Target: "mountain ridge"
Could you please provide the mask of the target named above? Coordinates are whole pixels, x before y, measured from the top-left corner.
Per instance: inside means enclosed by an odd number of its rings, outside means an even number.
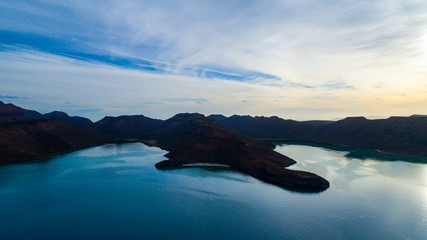
[[[226,126],[248,136],[272,140],[277,139],[292,141],[301,141],[337,145],[342,145],[368,149],[379,150],[390,153],[414,156],[427,157],[427,117],[390,117],[386,119],[380,119],[370,120],[363,117],[348,117],[341,120],[320,124],[315,124],[308,122],[301,122],[273,117],[255,117],[232,115],[234,116],[222,118],[217,116],[212,117]]]

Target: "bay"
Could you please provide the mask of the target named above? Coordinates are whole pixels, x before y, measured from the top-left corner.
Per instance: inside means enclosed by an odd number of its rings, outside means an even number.
[[[306,194],[289,191],[263,182],[227,167],[198,167],[164,171],[157,170],[153,164],[165,159],[163,150],[138,143],[100,146],[55,157],[47,161],[33,162],[0,167],[0,239],[245,239],[425,239],[427,235],[427,164],[398,161],[380,161],[368,158],[351,158],[345,149],[333,150],[318,146],[291,144],[277,144],[276,151],[295,159],[298,163],[290,168],[311,171],[329,180],[332,186],[324,192],[313,194]]]

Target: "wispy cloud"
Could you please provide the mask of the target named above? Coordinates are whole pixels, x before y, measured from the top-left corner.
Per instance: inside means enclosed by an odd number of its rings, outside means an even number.
[[[380,108],[388,112],[401,111],[391,107],[407,100],[394,97],[398,92],[426,100],[421,93],[426,92],[427,34],[427,2],[413,0],[361,1],[340,1],[318,0],[296,1],[195,1],[140,1],[134,0],[112,1],[34,1],[0,1],[0,56],[2,61],[0,76],[5,95],[39,97],[46,99],[68,96],[59,102],[69,101],[75,103],[78,96],[96,106],[104,106],[111,99],[124,103],[120,106],[136,112],[154,105],[146,102],[160,102],[165,99],[164,90],[171,99],[206,99],[207,101],[162,102],[163,106],[175,105],[161,110],[169,114],[179,111],[202,110],[201,106],[219,112],[265,113],[279,111],[283,114],[302,114],[283,110],[299,108],[308,110],[326,104],[339,111],[376,111]],[[62,92],[60,88],[68,88],[68,92],[61,95],[46,89]],[[384,99],[372,110],[374,98]],[[122,100],[115,98],[113,88],[122,95]],[[420,104],[407,110],[420,112]],[[118,107],[103,110],[119,113]],[[256,96],[246,103],[245,95]],[[89,88],[103,90],[90,92]],[[286,101],[278,96],[287,95]]]
[[[0,95],[0,99],[14,100],[21,99],[29,99],[26,97],[13,96],[7,95]]]
[[[353,86],[346,83],[345,81],[338,79],[339,80],[335,80],[322,84],[321,87],[322,87],[335,90],[340,89],[356,90],[357,89]]]

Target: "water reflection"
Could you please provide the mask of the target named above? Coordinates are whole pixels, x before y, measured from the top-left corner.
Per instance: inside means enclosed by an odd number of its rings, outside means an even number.
[[[324,194],[335,195],[340,195],[347,194],[353,198],[360,199],[366,208],[375,208],[394,224],[402,224],[406,225],[411,222],[420,227],[427,227],[427,164],[408,162],[406,156],[393,156],[393,161],[389,161],[384,158],[380,160],[363,157],[363,159],[350,157],[348,153],[356,150],[344,151],[338,151],[325,148],[313,147],[305,145],[294,145],[282,144],[277,146],[276,151],[286,155],[296,160],[297,163],[289,168],[310,171],[325,177],[331,184],[331,189]],[[353,154],[353,156],[359,156],[363,154]],[[421,221],[414,223],[414,219]],[[383,219],[375,219],[379,221],[383,221]]]
[[[420,186],[427,187],[427,164],[415,163],[406,162],[406,156],[401,156],[401,160],[396,159],[390,161],[366,158],[362,160],[358,158],[350,158],[347,151],[339,151],[331,150],[326,148],[312,147],[304,145],[293,145],[283,144],[277,146],[276,151],[286,155],[298,161],[297,164],[289,167],[291,169],[310,171],[325,177],[329,180],[333,181],[335,179],[339,180],[345,178],[347,182],[365,177],[376,176],[386,176]]]
[[[422,157],[403,155],[392,154],[383,152],[376,150],[357,148],[342,146],[322,144],[304,142],[292,141],[287,141],[283,142],[277,142],[273,144],[280,146],[283,145],[302,146],[315,147],[329,151],[341,154],[350,159],[368,160],[387,161],[402,161],[416,163],[427,163],[427,157]]]

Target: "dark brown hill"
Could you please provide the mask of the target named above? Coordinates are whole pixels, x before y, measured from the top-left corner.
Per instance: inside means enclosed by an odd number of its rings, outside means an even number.
[[[159,127],[163,122],[162,120],[154,119],[140,115],[128,115],[130,116],[109,117],[105,117],[101,120],[93,124],[90,128],[102,133],[107,134],[111,136],[123,138],[140,138],[138,139],[146,138],[149,134],[151,132]]]
[[[289,170],[284,168],[295,163],[295,161],[285,156],[274,151],[271,145],[265,143],[252,138],[246,137],[223,126],[214,120],[206,117],[200,114],[179,114],[165,121],[160,128],[151,134],[151,138],[155,139],[160,147],[171,152],[166,155],[169,159],[156,164],[156,168],[163,169],[182,167],[186,164],[195,163],[215,163],[224,164],[244,172],[259,179],[285,188],[296,189],[307,191],[318,191],[323,190],[329,187],[329,183],[324,179],[312,173]]]
[[[59,111],[52,111],[54,112],[47,113],[42,116],[47,119],[57,120],[66,123],[76,126],[81,127],[88,127],[94,123],[89,119],[83,117],[77,116],[69,116],[67,113]]]
[[[58,111],[54,111],[50,113],[42,114],[36,111],[24,109],[14,105],[15,104],[5,104],[0,101],[0,123],[14,122],[21,121],[40,119],[48,119],[57,120],[69,124],[80,127],[87,127],[91,125],[92,121],[86,118],[77,116],[70,117],[67,113]]]
[[[12,104],[6,104],[0,101],[0,123],[12,122],[17,121],[36,119],[40,119],[44,116],[36,111],[24,109],[16,106]]]
[[[5,164],[14,163],[43,158],[58,154],[94,146],[100,145],[107,142],[107,138],[104,136],[95,132],[73,126],[54,120],[38,119],[40,120],[30,120],[18,122],[12,122],[0,124],[0,164]]]

